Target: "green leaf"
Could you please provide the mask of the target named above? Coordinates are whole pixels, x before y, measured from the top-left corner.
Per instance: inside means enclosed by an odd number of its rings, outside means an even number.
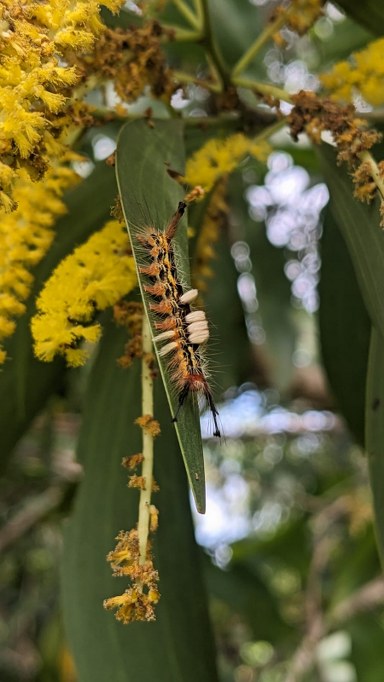
[[[375,36],[354,21],[346,17],[344,20],[333,24],[333,30],[331,34],[324,39],[320,40],[314,31],[311,32],[311,37],[319,53],[321,60],[321,69],[325,71],[333,62],[348,58],[351,52],[363,49]]]
[[[384,364],[384,312],[382,303],[384,294],[384,233],[379,227],[379,209],[377,204],[369,207],[354,200],[352,196],[352,184],[348,177],[336,167],[334,150],[321,149],[321,159],[331,196],[330,208],[343,235],[349,251],[364,302],[372,323],[372,332],[369,352],[365,412],[365,444],[369,459],[369,467],[372,490],[379,550],[382,562],[384,562],[384,526],[383,519],[384,495],[382,482],[384,473],[384,384],[383,380]]]
[[[356,0],[338,0],[337,3],[347,14],[349,16],[376,35],[380,36],[384,34],[384,7],[383,3],[376,0],[364,0],[364,2],[356,2]]]
[[[379,208],[376,202],[369,206],[358,201],[353,196],[353,187],[352,182],[344,169],[340,169],[336,164],[336,157],[334,149],[324,145],[320,151],[321,164],[330,193],[330,208],[335,220],[341,231],[350,254],[366,309],[372,322],[384,337],[384,309],[383,305],[384,295],[384,233],[379,226]]]
[[[346,420],[351,431],[359,444],[364,445],[364,436],[365,388],[371,327],[371,323],[364,304],[350,256],[341,232],[329,208],[324,213],[323,232],[320,244],[322,265],[319,286],[320,304],[318,317],[322,358],[325,369],[339,408]]]
[[[57,237],[46,257],[35,270],[35,285],[27,306],[27,311],[18,322],[15,334],[6,345],[9,359],[0,371],[0,421],[2,465],[5,465],[7,457],[34,417],[43,407],[47,400],[62,383],[65,370],[64,363],[58,360],[51,363],[43,363],[34,358],[32,348],[33,344],[29,325],[31,317],[35,311],[35,299],[44,283],[58,263],[80,243],[101,226],[109,216],[109,209],[116,191],[116,184],[113,171],[104,164],[98,164],[90,176],[66,195],[68,213],[57,221]]]
[[[380,569],[377,547],[375,540],[372,524],[368,524],[348,535],[350,537],[343,538],[343,546],[341,551],[335,553],[332,564],[333,568],[333,579],[324,592],[329,594],[328,601],[328,607],[332,612],[331,608],[350,596],[364,584],[377,577]],[[348,562],[344,561],[346,556],[348,556]]]
[[[381,650],[384,634],[384,627],[382,621],[382,611],[380,607],[372,613],[360,614],[354,617],[347,625],[347,630],[350,634],[352,643],[351,660],[356,672],[356,679],[366,682],[380,682],[384,677],[384,658],[377,653]]]
[[[143,250],[137,239],[137,234],[148,221],[155,222],[156,227],[165,227],[183,196],[182,188],[167,173],[168,167],[182,174],[184,165],[184,155],[181,123],[174,121],[157,121],[152,129],[146,121],[138,120],[127,124],[121,131],[118,141],[116,160],[116,172],[122,204],[135,258],[137,265],[143,262]],[[196,398],[193,393],[180,411],[175,426],[187,473],[198,511],[204,514],[205,508],[205,483],[204,464],[199,422],[199,412]],[[188,244],[186,230],[186,222],[183,220],[174,239],[178,268],[183,275],[183,280],[188,286],[189,278]],[[166,362],[159,355],[155,344],[155,349],[172,416],[177,413],[178,402]],[[149,298],[143,289],[142,275],[138,273],[140,287],[147,315],[152,327],[153,335],[157,333],[154,327],[154,316],[149,310]]]
[[[116,621],[112,613],[104,610],[102,604],[104,598],[123,592],[128,586],[126,578],[113,578],[104,556],[113,548],[114,538],[120,530],[134,527],[137,521],[138,492],[127,488],[127,472],[121,465],[121,457],[141,450],[141,430],[132,423],[140,413],[140,363],[136,362],[129,370],[122,370],[115,362],[121,354],[126,340],[124,332],[111,324],[106,329],[91,373],[78,452],[85,465],[85,478],[81,485],[74,512],[65,533],[63,576],[63,603],[65,623],[80,682],[132,681],[149,682],[215,682],[217,678],[214,652],[199,561],[199,553],[195,543],[188,496],[188,486],[173,427],[170,422],[162,387],[158,380],[155,408],[162,425],[162,433],[156,441],[155,454],[155,478],[161,488],[153,500],[159,510],[160,525],[154,541],[155,565],[159,571],[161,599],[158,605],[156,622],[124,625]]]
[[[273,642],[290,634],[291,630],[290,626],[284,621],[279,612],[278,600],[269,588],[262,576],[262,570],[258,571],[242,562],[232,562],[223,570],[213,564],[207,556],[205,563],[205,571],[210,595],[228,605],[232,619],[240,615],[251,629],[254,640],[261,640],[265,639]],[[263,617],[259,618],[262,612]]]
[[[367,379],[366,404],[366,450],[368,455],[369,473],[372,490],[376,532],[378,547],[382,565],[384,566],[384,485],[384,412],[384,343],[381,336],[376,329],[372,328]]]
[[[253,571],[258,572],[264,563],[272,559],[287,566],[291,567],[300,572],[303,578],[307,575],[310,556],[307,539],[306,518],[303,516],[299,518],[291,520],[281,526],[271,537],[261,538],[249,537],[233,543],[231,547],[233,552],[231,564],[236,564],[238,563],[246,565]]]

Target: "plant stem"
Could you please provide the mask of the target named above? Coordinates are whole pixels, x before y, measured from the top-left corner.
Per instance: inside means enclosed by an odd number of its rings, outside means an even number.
[[[204,15],[203,11],[202,2],[201,0],[194,0],[194,4],[197,18],[198,21],[200,26],[203,26],[204,20]]]
[[[358,113],[358,117],[367,120],[372,123],[382,123],[384,120],[384,108],[380,107],[371,111],[361,112],[360,110]]]
[[[363,163],[367,163],[370,168],[370,172],[380,194],[381,200],[384,201],[384,181],[379,169],[374,158],[372,156],[369,151],[364,151],[359,154],[359,157]]]
[[[238,87],[249,89],[255,92],[256,94],[270,96],[280,99],[289,103],[292,103],[292,98],[290,94],[283,89],[268,83],[264,83],[250,79],[242,77],[233,78],[233,84]]]
[[[327,621],[329,629],[335,629],[343,625],[359,614],[367,612],[376,609],[382,605],[384,601],[384,581],[382,575],[366,583],[349,596],[335,606],[329,615]]]
[[[231,126],[238,126],[240,118],[237,112],[233,112],[226,114],[222,114],[218,116],[189,116],[182,118],[183,124],[189,127],[201,127],[202,129],[210,127]]]
[[[176,80],[182,83],[192,83],[207,89],[212,92],[220,92],[221,86],[217,83],[202,79],[194,76],[183,71],[174,71],[173,74]]]
[[[192,26],[199,31],[201,28],[201,26],[198,19],[195,15],[191,10],[188,5],[181,0],[173,0],[173,3],[188,22]]]
[[[137,525],[140,556],[140,564],[144,564],[146,560],[149,530],[150,512],[150,507],[153,479],[153,467],[154,441],[153,437],[147,430],[143,429],[143,444],[142,453],[144,458],[142,468],[142,473],[145,483],[145,488],[140,490],[139,511],[139,516]],[[153,415],[153,381],[149,359],[152,355],[152,344],[150,327],[146,315],[143,315],[142,340],[143,346],[142,369],[142,415]]]
[[[64,500],[67,490],[65,486],[56,485],[49,488],[37,496],[29,500],[22,509],[15,514],[4,526],[0,532],[0,551],[3,552],[10,546],[16,542],[36,525],[40,523],[48,514],[57,509]]]
[[[211,24],[209,9],[208,4],[208,0],[200,0],[203,16],[204,32],[205,38],[204,37],[205,48],[215,67],[216,72],[215,76],[219,79],[220,85],[219,91],[223,90],[223,84],[229,82],[227,70],[221,54],[213,34]]]
[[[286,125],[285,119],[280,119],[270,125],[264,128],[261,133],[257,134],[253,139],[254,142],[259,142],[268,139]]]
[[[245,69],[259,51],[270,38],[283,26],[286,21],[286,13],[280,13],[274,21],[270,22],[258,36],[248,49],[243,55],[232,70],[232,77],[235,77],[245,70]]]
[[[172,37],[166,36],[162,36],[161,41],[168,43],[173,41],[180,42],[198,42],[203,38],[201,29],[195,30],[190,30],[179,27],[175,25],[162,22],[162,27],[166,30],[172,32]]]

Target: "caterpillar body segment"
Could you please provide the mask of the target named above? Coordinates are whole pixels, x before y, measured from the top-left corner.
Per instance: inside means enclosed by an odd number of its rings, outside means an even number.
[[[178,407],[172,421],[177,421],[178,414],[190,393],[195,393],[199,396],[203,396],[212,414],[214,425],[214,436],[221,437],[217,412],[207,378],[206,364],[203,347],[209,339],[209,328],[205,313],[202,309],[192,310],[191,305],[199,295],[197,289],[185,290],[180,280],[172,241],[186,208],[186,202],[180,202],[177,209],[164,230],[149,226],[137,237],[144,250],[146,262],[139,268],[141,273],[146,276],[148,281],[143,288],[150,297],[150,308],[155,316],[155,328],[159,333],[153,338],[156,344],[164,343],[159,351],[160,356],[165,357],[172,382],[176,389],[178,397]]]

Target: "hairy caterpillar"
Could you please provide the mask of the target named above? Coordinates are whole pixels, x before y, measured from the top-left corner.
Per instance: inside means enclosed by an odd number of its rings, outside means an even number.
[[[153,299],[149,306],[158,319],[155,322],[155,328],[160,332],[154,339],[155,343],[166,342],[159,351],[160,356],[167,357],[170,376],[178,392],[178,407],[172,421],[177,421],[178,414],[189,394],[193,392],[204,397],[212,414],[214,423],[214,435],[220,437],[217,412],[204,368],[200,346],[209,339],[208,323],[203,310],[191,310],[191,303],[198,297],[198,291],[194,289],[184,291],[178,275],[172,241],[187,205],[185,202],[179,202],[177,210],[163,231],[151,226],[136,237],[145,250],[147,259],[151,263],[139,267],[140,272],[147,277],[150,283],[144,285],[144,289]]]

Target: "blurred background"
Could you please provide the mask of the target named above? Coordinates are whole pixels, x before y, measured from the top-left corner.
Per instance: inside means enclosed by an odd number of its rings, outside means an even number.
[[[224,436],[220,443],[212,439],[209,415],[201,415],[207,470],[207,514],[195,517],[196,537],[201,549],[223,682],[278,682],[285,679],[285,660],[300,657],[301,633],[304,623],[316,623],[325,606],[329,616],[322,637],[306,644],[315,669],[306,679],[315,682],[381,682],[384,678],[384,659],[376,654],[383,643],[383,591],[373,529],[366,463],[360,446],[363,439],[363,387],[367,358],[370,326],[362,305],[347,252],[328,209],[329,193],[319,159],[305,138],[294,146],[284,129],[272,137],[273,150],[264,166],[248,157],[228,181],[225,198],[230,210],[224,212],[217,240],[217,253],[203,298],[213,325],[211,352],[216,395]],[[75,459],[88,367],[61,374],[51,398],[11,449],[0,484],[0,552],[0,679],[4,682],[76,682],[76,675],[63,631],[59,590],[59,571],[63,529],[83,471]],[[285,30],[286,49],[272,45],[264,50],[257,67],[264,78],[292,92],[320,87],[316,74],[367,43],[373,36],[331,3],[326,3],[324,15],[303,39]],[[79,147],[88,159],[76,165],[77,171],[87,178],[114,151],[118,127],[111,124],[86,135]],[[205,117],[209,112],[208,92],[192,84],[174,95],[173,106],[186,117]],[[218,31],[227,50],[242,52],[241,38],[227,46],[226,36],[237,13],[236,2],[227,2]],[[199,63],[199,55],[187,53],[169,48],[170,63]],[[258,7],[260,22],[268,17],[272,8],[268,0],[251,0],[248,12]],[[161,114],[161,105],[143,97],[128,109],[136,114],[150,106]],[[338,328],[339,305],[348,308],[347,300],[354,300],[343,331]],[[330,268],[322,270],[322,252],[335,254]],[[191,131],[186,142],[192,151],[202,140]],[[347,324],[359,326],[346,346]],[[198,230],[198,210],[190,215],[190,225]],[[370,107],[360,99],[355,102],[360,111],[369,113]],[[349,276],[341,282],[337,274],[342,267]],[[127,2],[127,13],[138,11],[134,3]]]

